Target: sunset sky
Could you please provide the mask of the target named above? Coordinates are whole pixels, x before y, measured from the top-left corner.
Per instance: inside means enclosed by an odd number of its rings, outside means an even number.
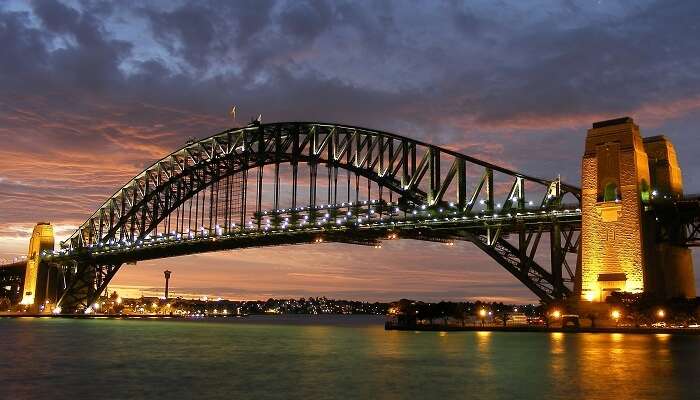
[[[0,258],[7,260],[26,253],[30,231],[37,221],[51,221],[60,239],[65,238],[115,191],[145,167],[183,145],[189,137],[203,138],[262,114],[264,122],[310,120],[342,123],[389,131],[433,143],[536,176],[562,179],[578,186],[585,133],[593,121],[622,116],[633,116],[645,136],[665,134],[674,142],[684,174],[686,193],[700,191],[700,1],[469,1],[272,1],[86,1],[0,1]],[[124,267],[112,285],[145,295],[162,286],[162,269],[173,270],[171,284],[177,294],[248,298],[319,296],[387,301],[403,297],[426,300],[491,298],[520,302],[536,300],[529,290],[469,243],[452,247],[406,240],[386,244],[381,250],[334,244],[244,250],[162,260]],[[227,113],[235,103],[239,117],[234,121]]]

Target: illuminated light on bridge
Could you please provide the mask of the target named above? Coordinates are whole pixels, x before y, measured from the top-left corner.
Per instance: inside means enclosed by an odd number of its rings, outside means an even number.
[[[337,242],[381,248],[381,241],[401,238],[437,242],[452,246],[458,241],[472,242],[545,302],[575,297],[593,301],[603,300],[603,294],[587,277],[602,272],[602,257],[583,245],[579,237],[582,222],[589,218],[591,203],[582,202],[581,190],[556,179],[536,178],[445,149],[389,133],[341,125],[317,123],[253,124],[242,128],[232,129],[187,145],[148,167],[108,199],[56,252],[50,246],[37,253],[40,271],[37,288],[49,280],[51,290],[41,294],[59,310],[88,312],[121,266],[126,263],[219,250],[311,243]],[[0,283],[6,282],[19,294],[29,262],[21,262],[0,268]],[[684,245],[698,244],[697,201],[682,204],[692,218],[684,219]],[[650,212],[662,220],[669,216],[657,211],[655,199],[669,199],[668,191],[655,184],[648,193]],[[623,185],[621,199],[610,189],[612,207],[627,208]],[[589,194],[586,177],[591,172],[584,159],[584,197]],[[576,258],[582,251],[583,274],[578,273]],[[283,175],[291,189],[280,190]],[[623,290],[638,290],[639,284],[625,285]],[[665,148],[657,143],[654,151]],[[672,205],[681,204],[675,196]],[[605,211],[606,219],[615,213]]]

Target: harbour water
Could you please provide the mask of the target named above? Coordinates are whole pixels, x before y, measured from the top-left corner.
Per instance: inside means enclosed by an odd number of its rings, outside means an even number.
[[[15,399],[71,398],[226,399],[322,399],[341,398],[364,399],[449,399],[462,398],[485,399],[699,399],[700,337],[661,335],[478,332],[410,332],[384,331],[382,317],[344,316],[279,316],[210,321],[21,319],[0,319],[0,398]]]

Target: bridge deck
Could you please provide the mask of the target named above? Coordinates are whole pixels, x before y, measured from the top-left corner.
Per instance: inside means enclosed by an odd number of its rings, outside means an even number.
[[[532,229],[532,225],[542,225],[542,231],[549,231],[551,225],[555,220],[561,225],[579,227],[581,218],[580,210],[563,210],[537,213],[532,212],[476,217],[452,217],[427,219],[380,221],[366,224],[350,225],[327,224],[323,226],[291,227],[280,229],[245,230],[219,235],[206,235],[190,238],[182,236],[157,237],[133,243],[126,241],[121,243],[55,252],[43,256],[44,260],[59,264],[77,261],[101,264],[132,262],[198,253],[256,247],[316,243],[320,241],[347,243],[376,246],[382,241],[402,238],[435,241],[471,240],[473,235],[496,234],[506,237],[510,232],[522,228]]]

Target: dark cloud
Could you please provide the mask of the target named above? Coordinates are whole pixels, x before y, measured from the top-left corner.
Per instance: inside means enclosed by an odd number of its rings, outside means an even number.
[[[156,39],[172,53],[181,57],[190,64],[198,68],[202,68],[208,65],[208,58],[216,51],[221,49],[216,44],[216,34],[213,28],[222,22],[216,14],[212,14],[206,9],[192,2],[171,12],[161,12],[147,11]]]
[[[29,78],[39,77],[44,73],[44,69],[48,56],[43,40],[42,32],[29,27],[29,14],[21,12],[1,12],[0,17],[0,46],[3,50],[3,55],[0,59],[0,81],[3,87],[7,89],[21,85]]]
[[[311,42],[333,24],[332,12],[329,4],[324,2],[304,1],[296,1],[288,4],[286,8],[279,15],[280,28],[283,34],[294,36],[303,41]]]

